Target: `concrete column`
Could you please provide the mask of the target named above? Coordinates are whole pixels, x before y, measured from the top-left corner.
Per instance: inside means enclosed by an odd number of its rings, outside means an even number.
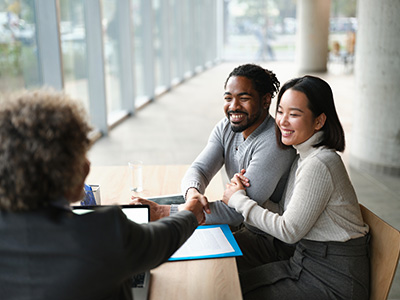
[[[328,49],[329,29],[330,7],[331,0],[298,0],[297,3],[297,31],[296,54],[296,65],[299,73],[312,72],[322,72],[327,70]]]
[[[400,176],[400,48],[400,1],[396,0],[363,0],[358,2],[358,30],[356,40],[356,61],[355,65],[356,89],[356,95],[354,107],[354,116],[352,132],[352,143],[351,147],[350,164],[355,167],[389,175]]]

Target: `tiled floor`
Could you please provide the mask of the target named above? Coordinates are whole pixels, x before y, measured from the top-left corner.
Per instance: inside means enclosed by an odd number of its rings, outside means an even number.
[[[205,145],[213,127],[224,115],[222,107],[223,103],[223,86],[227,76],[239,63],[228,62],[217,65],[184,82],[138,111],[134,116],[126,120],[111,131],[109,135],[96,142],[88,154],[93,165],[126,165],[129,160],[136,159],[143,160],[145,164],[190,164]],[[394,227],[400,230],[400,178],[373,175],[358,171],[348,166],[348,155],[351,144],[352,110],[352,103],[355,93],[355,79],[353,74],[349,74],[341,65],[331,65],[328,73],[312,74],[323,78],[332,86],[338,112],[346,133],[347,148],[343,155],[360,202]],[[282,84],[287,80],[296,76],[295,67],[292,63],[279,62],[263,63],[263,67],[273,70]],[[400,299],[400,271],[398,270],[388,300]],[[270,110],[274,110],[274,101]]]

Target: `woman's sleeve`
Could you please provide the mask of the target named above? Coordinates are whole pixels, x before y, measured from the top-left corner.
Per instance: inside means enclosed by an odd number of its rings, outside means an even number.
[[[245,195],[244,191],[239,191],[234,194],[229,201],[229,205],[242,214],[246,222],[275,237],[287,243],[294,243],[298,241],[307,234],[318,219],[325,208],[333,191],[333,187],[332,178],[328,168],[324,164],[318,160],[314,160],[309,163],[297,174],[292,195],[286,208],[282,215],[274,213],[269,210],[257,205],[257,203]]]

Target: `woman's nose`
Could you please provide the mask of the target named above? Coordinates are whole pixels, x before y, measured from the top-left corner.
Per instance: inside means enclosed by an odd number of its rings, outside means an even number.
[[[279,118],[279,124],[283,125],[288,124],[288,119],[286,114],[281,114]]]

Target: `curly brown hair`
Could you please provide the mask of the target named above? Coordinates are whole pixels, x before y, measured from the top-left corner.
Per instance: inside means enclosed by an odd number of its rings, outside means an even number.
[[[0,210],[16,211],[31,210],[48,205],[52,201],[67,195],[68,191],[79,187],[83,180],[85,175],[82,167],[86,159],[86,154],[91,145],[88,135],[91,129],[86,112],[79,102],[72,99],[64,93],[46,89],[31,91],[25,91],[3,97],[0,102]]]

